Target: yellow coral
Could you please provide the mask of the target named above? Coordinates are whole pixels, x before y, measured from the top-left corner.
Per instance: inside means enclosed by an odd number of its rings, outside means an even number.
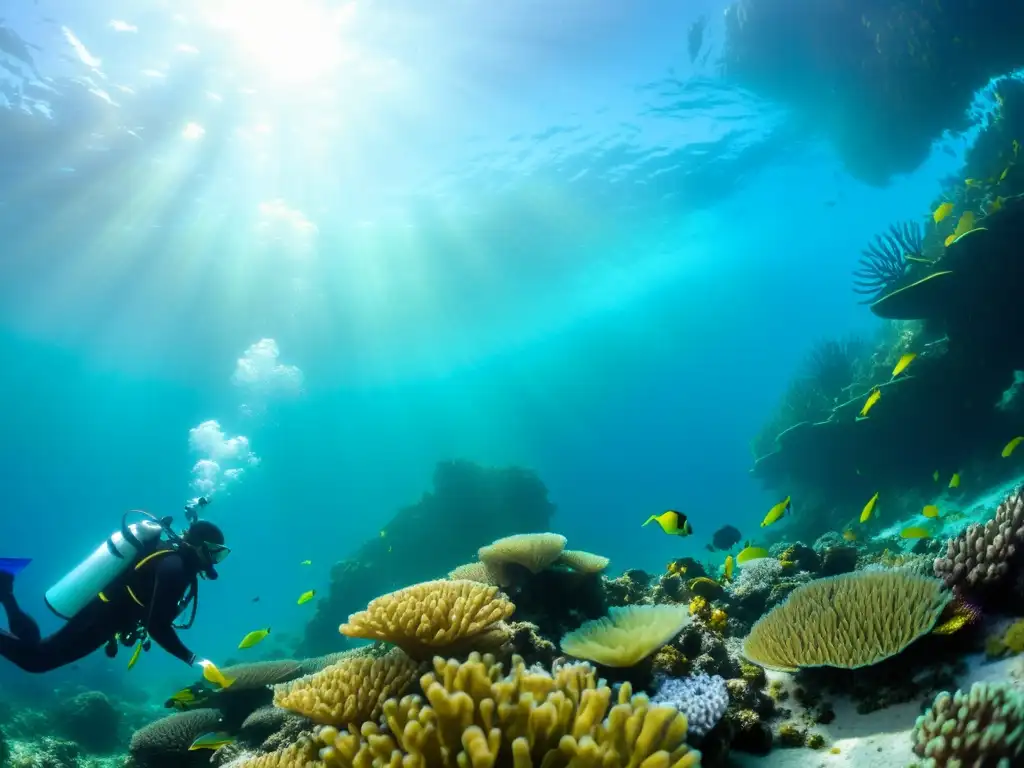
[[[342,726],[377,719],[381,714],[383,703],[387,698],[399,696],[415,681],[419,665],[400,650],[396,649],[381,657],[349,657],[316,673],[274,688],[274,704],[307,717],[317,723]]]
[[[628,667],[636,664],[672,640],[690,621],[686,605],[641,605],[610,608],[608,617],[587,622],[573,632],[565,634],[561,641],[561,650],[572,656],[612,667]]]
[[[725,611],[717,608],[712,610],[711,614],[707,622],[707,625],[711,630],[721,634],[725,632],[727,625],[727,621],[728,617]]]
[[[1024,653],[1024,620],[1018,620],[1009,626],[1003,636],[1003,643],[1007,650],[1015,654]]]
[[[708,599],[714,599],[723,593],[724,588],[719,582],[707,577],[698,577],[691,580],[688,584],[689,590],[695,594]]]
[[[514,613],[515,607],[496,587],[466,580],[439,580],[414,585],[373,599],[364,611],[351,615],[348,622],[340,626],[339,631],[346,636],[389,642],[401,648],[415,660],[426,660],[438,652],[458,653],[471,647],[485,649],[499,647],[507,638],[507,630],[502,622]]]
[[[898,653],[934,627],[950,598],[940,581],[905,571],[863,571],[813,581],[797,587],[785,600],[757,622],[744,642],[743,653],[749,660],[771,669],[793,671],[804,667],[827,666],[852,669],[874,664]]]
[[[708,610],[709,605],[706,599],[700,596],[694,596],[689,603],[689,611],[690,615],[702,615]]]
[[[594,669],[587,664],[562,665],[552,674],[528,670],[517,656],[510,674],[505,677],[493,658],[472,654],[468,662],[434,660],[434,672],[420,679],[427,702],[415,695],[385,704],[386,730],[374,723],[364,723],[357,734],[325,727],[317,735],[324,745],[320,759],[331,768],[465,768],[497,765],[554,768],[594,768],[643,765],[652,768],[691,768],[700,764],[700,753],[686,746],[687,718],[673,707],[652,706],[644,696],[631,696],[631,687],[625,682],[613,705],[611,689],[598,680]]]
[[[556,561],[557,564],[565,566],[575,571],[582,573],[599,573],[607,568],[610,562],[609,558],[580,550],[564,550]]]
[[[448,573],[448,578],[452,580],[464,580],[473,581],[485,584],[496,584],[495,576],[484,563],[477,561],[468,563],[458,566]]]
[[[324,765],[319,760],[321,744],[307,736],[303,736],[287,747],[276,751],[247,758],[237,765],[237,768],[319,768]]]

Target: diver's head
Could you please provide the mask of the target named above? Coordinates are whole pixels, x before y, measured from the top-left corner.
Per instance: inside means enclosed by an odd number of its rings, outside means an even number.
[[[218,575],[215,566],[223,561],[231,551],[225,544],[225,536],[219,527],[211,522],[197,519],[191,524],[182,537],[182,541],[194,551],[199,558],[201,570],[208,579],[217,579]]]

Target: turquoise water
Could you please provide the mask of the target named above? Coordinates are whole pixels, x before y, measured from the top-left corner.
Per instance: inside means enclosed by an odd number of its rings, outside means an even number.
[[[697,554],[722,521],[751,531],[773,502],[749,477],[749,445],[810,345],[820,338],[874,330],[876,322],[849,289],[862,244],[894,221],[919,218],[961,160],[964,139],[946,136],[921,168],[878,189],[853,181],[812,126],[793,128],[779,108],[721,82],[711,65],[690,64],[685,32],[698,15],[722,10],[714,3],[653,2],[628,13],[612,2],[521,3],[503,10],[466,2],[315,7],[310,18],[237,14],[224,2],[219,24],[196,3],[40,2],[3,18],[0,205],[0,388],[4,513],[0,518],[1,555],[35,558],[17,585],[24,604],[52,628],[41,593],[109,534],[130,507],[174,515],[199,491],[213,491],[210,516],[224,526],[232,552],[217,583],[203,585],[198,623],[184,638],[202,657],[225,658],[254,627],[299,635],[312,607],[294,604],[299,592],[327,587],[327,570],[428,490],[435,463],[450,458],[536,469],[559,510],[552,524],[574,546],[611,556],[613,569],[660,568],[669,558]],[[639,524],[668,506],[685,510],[698,534],[682,543]],[[124,653],[113,663],[99,655],[57,676],[111,682],[126,677]],[[188,669],[153,652],[130,680],[188,679]],[[197,486],[196,461],[221,464],[212,487]],[[204,439],[190,445],[190,431],[211,420]],[[344,43],[318,42],[333,24]],[[1,679],[23,682],[22,673],[2,667]],[[241,360],[256,366],[256,374],[237,376]]]

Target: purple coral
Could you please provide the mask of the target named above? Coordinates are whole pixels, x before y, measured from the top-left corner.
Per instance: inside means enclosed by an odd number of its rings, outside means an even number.
[[[688,731],[696,737],[703,737],[715,726],[724,714],[729,704],[729,693],[724,680],[719,676],[699,675],[683,678],[664,678],[652,699],[651,704],[674,706],[687,716]]]
[[[1017,547],[1024,542],[1024,494],[1019,487],[1000,504],[993,518],[983,525],[973,524],[958,536],[948,541],[946,556],[937,558],[934,563],[934,574],[951,587],[981,588],[994,586],[1005,578],[1009,569],[1009,561],[1017,551]]]

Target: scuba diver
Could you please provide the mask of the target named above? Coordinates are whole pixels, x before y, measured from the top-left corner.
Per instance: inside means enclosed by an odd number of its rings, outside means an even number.
[[[13,590],[15,576],[29,560],[0,559],[0,601],[7,615],[9,631],[0,630],[0,655],[27,672],[42,673],[70,664],[104,647],[109,658],[116,655],[119,643],[136,647],[128,667],[132,668],[142,650],[149,650],[152,639],[166,651],[191,666],[198,658],[179,638],[177,630],[191,627],[197,611],[199,578],[218,579],[216,567],[230,553],[219,526],[198,517],[198,510],[209,502],[202,497],[186,507],[187,529],[180,535],[171,530],[171,517],[159,519],[140,511],[147,519],[128,525],[127,512],[120,528],[84,561],[45,593],[45,603],[67,622],[53,634],[42,638],[38,624],[17,603]],[[183,625],[174,623],[191,605],[191,615]]]

